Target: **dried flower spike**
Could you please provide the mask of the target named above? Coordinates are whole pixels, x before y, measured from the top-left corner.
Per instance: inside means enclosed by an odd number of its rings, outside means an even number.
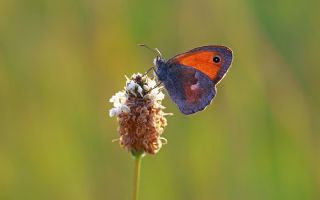
[[[154,88],[156,85],[156,81],[144,75],[143,77],[140,73],[131,75],[131,78],[127,78],[126,87],[121,91],[115,94],[110,100],[114,107],[109,112],[110,117],[116,116],[119,124],[118,131],[120,135],[119,141],[121,146],[125,148],[134,154],[138,153],[139,154],[145,153],[154,154],[158,152],[166,141],[166,139],[160,137],[167,123],[165,116],[169,114],[162,112],[165,107],[161,105],[164,95],[161,91],[161,88]]]

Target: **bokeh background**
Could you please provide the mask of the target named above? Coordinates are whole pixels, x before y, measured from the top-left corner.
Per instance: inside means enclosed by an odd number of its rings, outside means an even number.
[[[224,1],[194,0],[177,1],[123,0],[0,0],[0,200],[123,200],[131,198],[133,170],[133,160],[127,152],[111,141],[118,137],[116,120],[107,116],[111,105],[108,101],[113,94],[123,88],[125,81],[124,75],[145,71],[151,66],[154,55],[145,49],[137,47],[137,43],[145,43],[153,47],[158,47],[167,58],[195,47],[208,44],[224,44],[233,49],[235,56],[232,68],[219,86],[217,96],[213,104],[203,112],[190,116],[183,116],[168,97],[165,101],[166,111],[175,113],[168,120],[169,124],[163,135],[169,142],[156,156],[147,156],[142,162],[141,200],[212,200],[251,199],[268,200],[272,199],[315,200],[320,199],[320,96],[319,91],[320,53],[320,0],[263,0],[259,1],[247,0]]]

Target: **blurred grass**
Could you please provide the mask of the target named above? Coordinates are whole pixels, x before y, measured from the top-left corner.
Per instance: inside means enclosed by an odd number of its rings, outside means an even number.
[[[8,200],[23,199],[84,199],[130,199],[132,175],[132,159],[111,140],[117,137],[115,120],[108,117],[109,97],[124,86],[124,74],[130,74],[138,71],[143,72],[151,66],[153,55],[143,49],[136,47],[136,43],[145,43],[159,48],[165,56],[169,57],[197,46],[208,44],[224,44],[234,49],[235,59],[232,68],[219,87],[219,93],[213,104],[203,112],[193,116],[183,116],[170,100],[166,99],[167,111],[176,113],[169,120],[169,125],[164,134],[169,142],[158,155],[145,157],[142,168],[141,199],[291,199],[320,199],[320,163],[319,110],[320,96],[317,88],[320,84],[319,79],[320,49],[319,2],[314,0],[298,1],[243,1],[146,1],[97,1],[79,0],[59,1],[37,0],[1,0],[0,6],[0,199]]]

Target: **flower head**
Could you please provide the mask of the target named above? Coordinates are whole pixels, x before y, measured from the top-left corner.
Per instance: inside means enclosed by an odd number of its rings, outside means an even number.
[[[160,137],[167,123],[165,116],[167,113],[162,112],[165,107],[161,105],[164,95],[161,91],[162,88],[156,87],[156,81],[144,75],[143,77],[140,73],[131,75],[131,78],[127,78],[125,89],[117,93],[109,100],[113,104],[113,108],[109,112],[110,117],[117,117],[119,125],[118,130],[120,137],[119,139],[120,145],[132,152],[146,153],[153,154],[157,153],[166,141],[164,138]]]

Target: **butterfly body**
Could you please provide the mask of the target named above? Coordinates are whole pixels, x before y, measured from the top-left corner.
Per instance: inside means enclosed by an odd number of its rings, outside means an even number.
[[[203,46],[191,50],[186,53],[180,54],[166,61],[161,57],[156,57],[154,63],[157,68],[156,73],[158,80],[162,82],[167,90],[171,98],[178,106],[181,112],[187,115],[192,114],[205,109],[212,101],[216,94],[216,84],[224,77],[230,66],[232,61],[232,52],[229,48],[222,46]]]

